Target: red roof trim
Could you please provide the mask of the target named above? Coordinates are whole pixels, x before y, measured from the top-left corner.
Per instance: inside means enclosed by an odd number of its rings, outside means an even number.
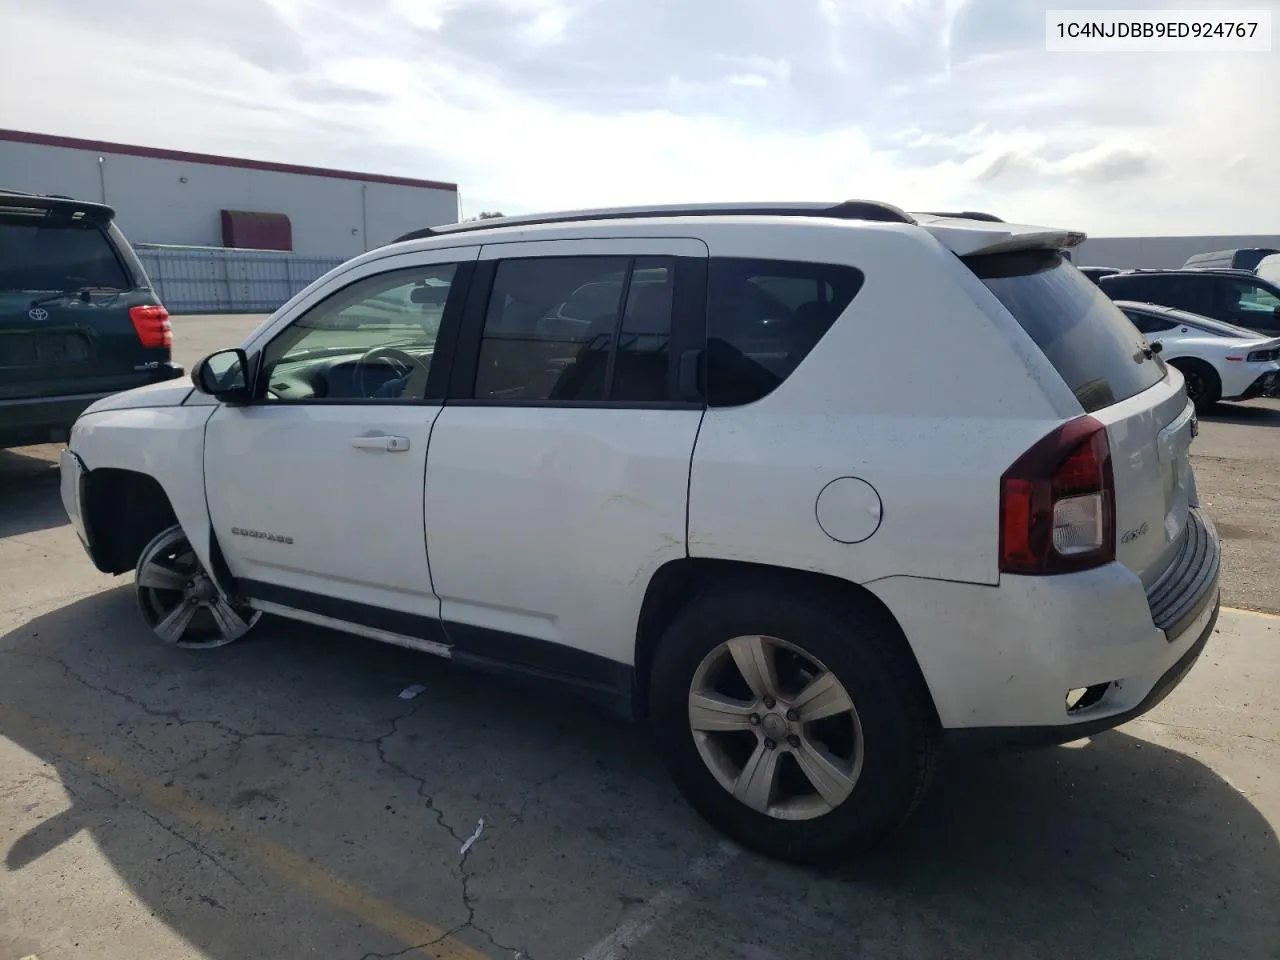
[[[0,140],[98,152],[274,172],[441,190],[457,192],[457,185],[452,183],[377,174],[368,174],[333,169],[204,154],[20,131],[0,129]]]

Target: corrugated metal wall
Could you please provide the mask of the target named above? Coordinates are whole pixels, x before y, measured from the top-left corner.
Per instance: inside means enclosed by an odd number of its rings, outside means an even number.
[[[311,257],[281,252],[218,248],[135,244],[134,248],[161,300],[171,313],[272,312],[313,281],[343,262],[342,258]]]

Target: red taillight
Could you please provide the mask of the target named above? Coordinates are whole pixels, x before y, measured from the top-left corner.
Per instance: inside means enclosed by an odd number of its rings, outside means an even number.
[[[1087,415],[1063,424],[1022,455],[1002,476],[1000,520],[1000,570],[1007,573],[1036,574],[1068,572],[1097,566],[1115,559],[1114,478],[1105,426]]]
[[[130,317],[141,343],[145,347],[172,347],[172,335],[169,314],[163,306],[155,305],[135,306],[130,309]]]

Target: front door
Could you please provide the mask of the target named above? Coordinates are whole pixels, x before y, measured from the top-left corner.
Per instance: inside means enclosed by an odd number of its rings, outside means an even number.
[[[343,276],[261,346],[254,403],[239,406],[221,405],[209,421],[206,434],[205,473],[212,528],[242,592],[263,609],[287,609],[380,632],[385,639],[430,637],[439,632],[439,602],[432,587],[424,536],[423,493],[428,440],[441,408],[444,372],[434,347],[441,326],[459,309],[478,248],[398,256],[367,264]]]
[[[689,467],[704,405],[694,391],[682,387],[680,372],[704,342],[706,246],[697,240],[603,239],[502,244],[483,247],[473,288],[488,292],[469,304],[449,401],[436,424],[428,457],[426,516],[433,575],[454,657],[483,659],[614,687],[625,682],[633,655],[640,606],[651,576],[666,562],[685,557]]]

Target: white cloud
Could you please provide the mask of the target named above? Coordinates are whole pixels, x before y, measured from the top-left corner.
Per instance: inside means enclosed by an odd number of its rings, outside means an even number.
[[[1280,153],[1280,123],[1260,108],[1258,98],[1280,81],[1274,56],[1046,56],[1042,36],[1003,38],[1004,47],[973,49],[973,36],[991,40],[1007,26],[996,0],[890,0],[884,7],[826,0],[780,10],[769,0],[471,0],[194,0],[162,8],[162,0],[117,0],[110,14],[94,0],[46,0],[8,12],[0,46],[0,83],[17,94],[0,99],[0,126],[456,181],[469,208],[529,209],[619,203],[732,199],[881,198],[909,208],[986,208],[1012,219],[1061,223],[1099,233],[1265,232],[1276,228],[1267,158]],[[4,38],[58,35],[59,57]],[[133,29],[149,8],[158,14],[146,36]]]

